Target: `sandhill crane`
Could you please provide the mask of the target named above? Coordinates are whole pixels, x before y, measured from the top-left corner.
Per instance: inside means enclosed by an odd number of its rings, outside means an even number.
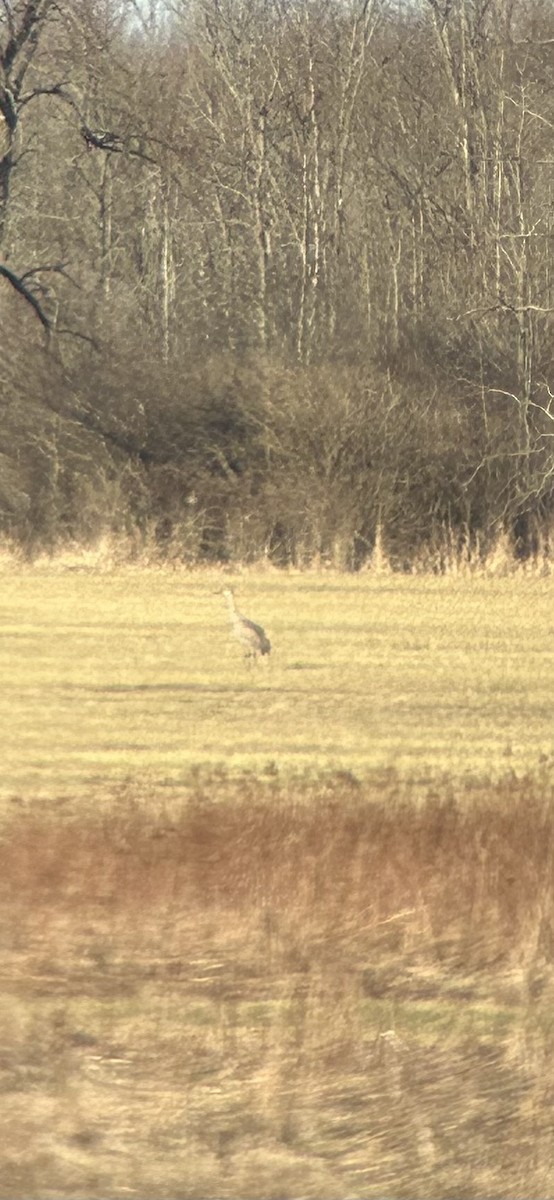
[[[271,650],[271,644],[263,628],[238,612],[236,607],[233,590],[229,587],[224,587],[221,592],[226,600],[234,636],[245,647],[245,657],[254,660],[261,656],[269,655]]]

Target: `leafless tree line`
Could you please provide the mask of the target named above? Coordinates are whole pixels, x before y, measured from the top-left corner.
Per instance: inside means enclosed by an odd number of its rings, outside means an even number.
[[[547,0],[96,0],[0,0],[0,531],[31,549],[116,531],[196,558],[269,556],[279,562],[306,562],[320,556],[352,568],[367,558],[379,526],[399,562],[441,536],[488,540],[507,527],[526,554],[551,525],[554,512],[553,240],[554,12]]]

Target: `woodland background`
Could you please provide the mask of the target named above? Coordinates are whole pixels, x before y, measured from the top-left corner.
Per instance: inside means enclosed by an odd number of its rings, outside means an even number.
[[[554,7],[549,0],[288,0],[0,0],[0,537],[30,554],[111,536],[132,548],[191,561],[252,561],[359,568],[381,538],[392,562],[405,569],[423,554],[440,570],[452,548],[475,560],[504,534],[519,558],[554,545],[554,265]]]

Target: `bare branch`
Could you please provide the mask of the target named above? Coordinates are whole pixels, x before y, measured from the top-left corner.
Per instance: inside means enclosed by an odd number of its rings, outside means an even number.
[[[41,275],[47,273],[59,274],[69,281],[75,288],[80,288],[79,283],[71,276],[67,270],[67,264],[60,263],[54,264],[44,264],[30,269],[22,274],[19,278],[24,282],[28,279],[36,278],[41,291],[46,294],[47,289],[40,279]]]
[[[20,111],[35,98],[42,95],[52,95],[67,98],[63,90],[66,85],[65,80],[63,83],[47,86],[34,88],[31,92],[21,97],[18,105]]]
[[[69,327],[56,327],[56,337],[69,336],[84,341],[92,346],[95,351],[100,352],[101,348],[98,340],[90,335]]]
[[[37,26],[43,22],[49,10],[54,4],[54,0],[28,0],[24,8],[19,28],[15,28],[15,22],[10,22],[10,36],[3,52],[0,56],[0,62],[6,74],[11,70],[18,55],[24,46],[32,41]]]
[[[52,331],[52,323],[44,311],[39,301],[32,291],[25,283],[22,277],[17,275],[4,265],[0,264],[0,275],[7,279],[11,285],[32,307],[46,332],[49,338]]]
[[[470,316],[478,315],[482,316],[488,313],[495,312],[506,311],[518,315],[524,313],[535,312],[545,314],[550,314],[554,312],[554,307],[546,307],[533,304],[519,305],[514,305],[505,300],[500,298],[497,303],[486,306],[478,306],[464,311],[453,317],[446,318],[452,322],[456,322]]]

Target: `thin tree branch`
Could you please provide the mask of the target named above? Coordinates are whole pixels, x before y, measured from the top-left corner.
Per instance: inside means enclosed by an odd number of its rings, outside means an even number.
[[[32,307],[46,332],[49,339],[52,332],[52,323],[44,311],[40,302],[30,289],[25,283],[23,277],[19,276],[4,265],[0,264],[0,275],[7,279],[11,285],[26,301]]]
[[[28,0],[24,10],[19,28],[16,30],[13,21],[10,25],[10,36],[3,52],[0,56],[0,61],[7,75],[8,74],[23,46],[31,40],[36,26],[44,20],[49,10],[53,5],[53,0]]]

